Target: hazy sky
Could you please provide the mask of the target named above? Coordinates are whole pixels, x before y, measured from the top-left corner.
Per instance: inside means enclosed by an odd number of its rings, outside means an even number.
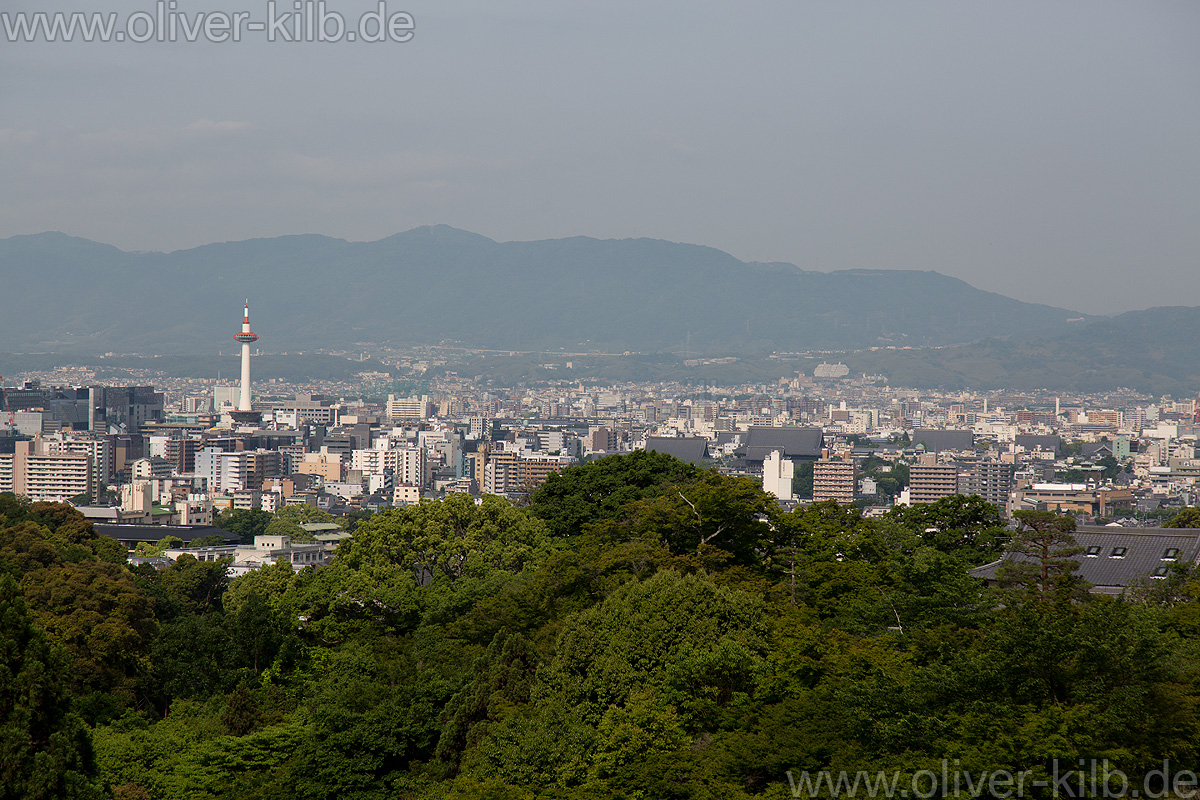
[[[358,240],[377,239],[421,224],[446,223],[502,240],[588,235],[602,238],[641,236],[712,245],[745,260],[789,261],[807,269],[929,268],[1011,296],[1101,313],[1160,305],[1200,305],[1200,3],[1195,0],[945,0],[787,0],[773,3],[387,0],[387,13],[410,12],[416,27],[408,43],[272,43],[249,31],[236,43],[0,43],[0,237],[55,229],[134,250],[172,250],[218,241],[311,232]],[[155,0],[3,0],[0,11],[72,11],[155,12]],[[240,11],[267,20],[267,0],[178,0],[183,12]],[[378,0],[331,0],[326,5],[355,24]]]

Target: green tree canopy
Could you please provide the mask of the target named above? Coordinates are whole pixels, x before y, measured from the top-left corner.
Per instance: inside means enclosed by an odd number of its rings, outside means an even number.
[[[264,530],[264,534],[273,536],[282,535],[289,536],[293,542],[311,542],[316,540],[314,536],[300,527],[300,523],[336,523],[338,519],[323,510],[307,504],[299,504],[284,507],[278,510]]]
[[[699,470],[693,465],[656,451],[638,450],[630,453],[613,455],[550,474],[542,485],[530,495],[529,511],[544,521],[555,537],[569,537],[579,534],[587,523],[616,519],[628,503],[659,494],[664,483],[684,481],[698,476]]]
[[[245,544],[253,542],[255,536],[264,534],[273,517],[271,513],[258,508],[253,509],[230,509],[220,512],[214,520],[213,524],[217,527],[240,536]]]
[[[0,575],[0,797],[4,800],[53,800],[97,797],[90,780],[94,769],[88,732],[83,722],[72,710],[70,700],[70,659],[62,649],[53,646],[36,626],[12,576]]]
[[[506,500],[486,494],[478,505],[470,495],[454,494],[440,501],[425,501],[401,508],[388,509],[375,515],[358,527],[353,539],[339,547],[339,558],[354,568],[372,563],[399,566],[422,575],[426,580],[454,582],[468,575],[480,576],[494,569],[517,574],[542,562],[553,548],[544,522],[523,510],[515,508]]]
[[[53,641],[64,646],[75,660],[71,676],[76,689],[112,693],[132,701],[136,681],[143,668],[142,660],[156,631],[153,602],[141,591],[130,572],[122,566],[95,559],[29,572],[21,583],[22,591],[33,607],[38,624]]]
[[[747,477],[726,477],[713,470],[686,481],[665,484],[656,496],[632,502],[625,507],[621,528],[634,536],[653,541],[661,541],[675,554],[695,553],[702,547],[718,548],[732,555],[735,563],[748,566],[762,563],[771,542],[766,516],[775,506],[775,498],[764,491],[759,483]]]
[[[182,539],[173,535],[167,535],[153,544],[146,542],[139,542],[135,548],[134,553],[135,556],[145,558],[155,558],[163,556],[165,550],[179,548],[185,545]]]
[[[993,558],[999,553],[1006,538],[1005,523],[998,508],[977,496],[952,495],[931,503],[894,507],[885,516],[885,521],[894,522],[909,530],[918,540],[943,552],[963,555],[969,563],[978,564]]]
[[[1163,523],[1163,527],[1174,528],[1200,528],[1200,507],[1189,507],[1183,509],[1170,519]]]

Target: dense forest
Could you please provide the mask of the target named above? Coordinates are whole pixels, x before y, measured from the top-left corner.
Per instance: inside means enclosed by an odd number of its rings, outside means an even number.
[[[1170,765],[1195,769],[1200,743],[1200,584],[1189,566],[1120,598],[1088,596],[1071,575],[1069,524],[1032,515],[1019,532],[1007,531],[994,508],[975,498],[957,497],[867,520],[853,508],[824,502],[783,513],[754,481],[705,472],[660,454],[641,452],[604,459],[554,475],[523,504],[460,496],[384,511],[360,522],[327,568],[294,571],[284,563],[229,581],[224,565],[183,556],[167,569],[128,566],[120,543],[100,537],[75,509],[0,495],[0,798],[393,800],[399,798],[772,798],[804,796],[796,776],[821,770],[893,771],[903,778],[941,773],[945,762],[972,775],[1003,770],[1030,775],[1024,795],[1074,794],[1053,781],[1057,765],[1097,758],[1133,777]],[[1033,553],[1041,542],[1045,569],[1012,570],[1004,588],[987,589],[967,573],[1009,547]]]

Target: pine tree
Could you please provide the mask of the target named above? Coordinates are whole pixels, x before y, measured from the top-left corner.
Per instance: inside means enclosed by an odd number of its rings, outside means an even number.
[[[1020,526],[1013,536],[1007,550],[1011,556],[997,574],[1003,586],[1022,588],[1030,598],[1042,601],[1068,601],[1086,596],[1086,584],[1075,572],[1079,564],[1073,557],[1082,552],[1073,535],[1076,526],[1074,519],[1048,511],[1019,510],[1013,513]]]

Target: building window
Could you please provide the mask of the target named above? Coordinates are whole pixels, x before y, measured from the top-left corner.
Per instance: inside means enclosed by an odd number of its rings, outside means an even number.
[[[1098,557],[1099,553],[1100,553],[1102,548],[1099,546],[1089,546],[1086,551],[1085,555],[1088,557]]]
[[[1180,553],[1180,548],[1168,548],[1163,552],[1162,560],[1176,560]]]
[[[1114,547],[1111,552],[1110,557],[1115,558],[1123,558],[1126,556],[1128,548],[1126,547]]]

